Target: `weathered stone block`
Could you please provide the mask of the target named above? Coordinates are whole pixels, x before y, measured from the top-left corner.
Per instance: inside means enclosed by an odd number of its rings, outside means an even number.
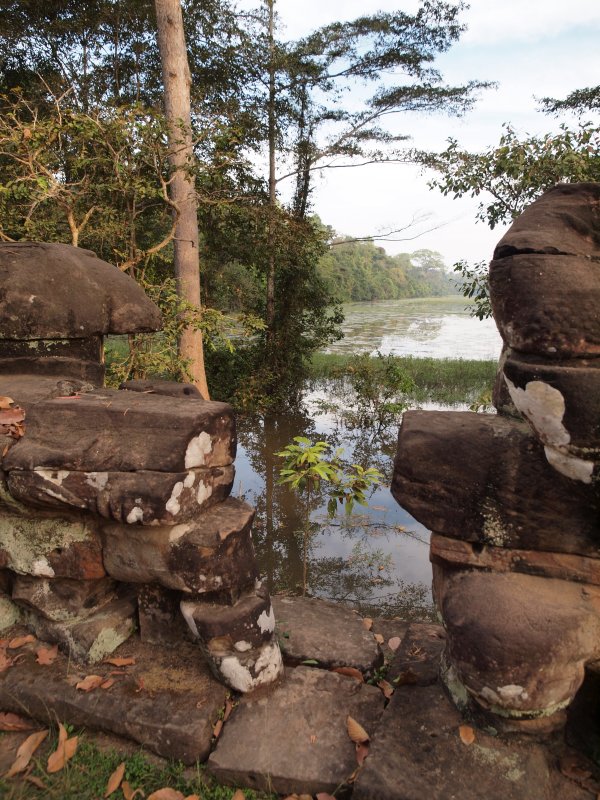
[[[434,596],[448,633],[446,657],[470,695],[485,709],[498,716],[518,719],[551,717],[569,704],[583,680],[585,664],[600,657],[600,588],[588,585],[584,587],[572,582],[512,573],[505,574],[443,567],[434,563]]]
[[[542,446],[525,423],[503,417],[463,412],[431,412],[411,411],[405,413],[399,437],[392,491],[399,503],[431,530],[449,537],[509,548],[566,552],[595,557],[600,556],[600,541],[597,525],[599,502],[595,485],[563,476],[548,463]]]
[[[600,266],[587,258],[557,255],[526,254],[513,256],[492,261],[490,265],[490,291],[494,316],[503,339],[510,347],[522,352],[557,359],[580,357],[592,357],[600,355],[600,322],[597,311],[600,304]]]
[[[84,338],[99,334],[159,330],[161,326],[160,312],[136,283],[114,266],[97,258],[91,251],[66,245],[29,242],[4,243],[0,244],[0,284],[5,288],[0,303],[0,336],[7,339]]]
[[[137,605],[133,594],[128,594],[111,602],[87,618],[66,622],[57,622],[45,618],[32,611],[24,615],[25,622],[38,638],[58,644],[63,651],[69,654],[75,661],[93,664],[103,659],[125,641],[136,628],[137,616]]]
[[[204,510],[225,499],[230,493],[234,477],[234,467],[230,466],[194,469],[181,473],[172,473],[143,470],[132,472],[89,472],[39,468],[34,470],[12,470],[8,475],[8,486],[12,495],[23,502],[55,508],[82,509],[107,519],[113,519],[123,523],[149,525],[171,525],[193,519]]]
[[[21,610],[5,593],[0,591],[0,633],[21,621]]]
[[[110,575],[119,580],[135,583],[159,583],[165,587],[198,594],[226,590],[240,590],[254,583],[258,573],[250,532],[255,510],[238,499],[230,498],[208,510],[191,522],[170,527],[133,527],[114,524],[103,526],[104,564]]]
[[[181,593],[159,586],[146,584],[139,587],[137,595],[140,638],[142,642],[161,646],[174,647],[179,646],[183,640],[191,638],[191,634],[180,611]]]
[[[197,388],[194,384],[164,380],[157,379],[149,380],[136,379],[123,382],[118,389],[174,397],[187,397],[191,399],[198,399],[202,400],[202,396]]]
[[[33,470],[41,468],[91,472],[126,472],[159,468],[163,472],[180,473],[199,468],[223,467],[231,464],[235,456],[235,425],[231,407],[227,404],[180,397],[167,398],[156,394],[98,389],[72,398],[43,399],[27,408],[27,433],[7,455],[3,465],[5,470]]]
[[[93,580],[75,580],[67,578],[39,578],[28,576],[16,575],[13,582],[12,599],[19,605],[27,609],[31,609],[39,615],[55,622],[72,622],[83,619],[97,612],[115,597],[117,585],[115,581],[108,578]]]

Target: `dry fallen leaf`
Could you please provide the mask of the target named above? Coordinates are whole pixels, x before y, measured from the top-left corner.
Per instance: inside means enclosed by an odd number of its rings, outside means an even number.
[[[213,728],[213,734],[214,738],[218,738],[222,730],[224,724],[223,719],[218,719]]]
[[[69,738],[65,727],[59,722],[59,736],[57,748],[48,758],[47,767],[47,772],[52,773],[57,772],[63,769],[69,759],[73,757],[77,749],[78,741],[78,737],[73,737]]]
[[[13,665],[13,660],[7,655],[5,650],[3,648],[0,652],[0,672],[4,671]]]
[[[134,665],[136,661],[134,657],[117,657],[113,658],[104,659],[103,663],[104,663],[119,667]]]
[[[360,743],[368,741],[370,737],[363,727],[356,720],[350,716],[347,716],[346,725],[349,738],[355,743]]]
[[[233,703],[230,698],[226,698],[225,706],[223,718],[223,722],[227,721],[233,709]]]
[[[6,396],[0,396],[0,409],[6,409],[10,407],[14,402],[15,401],[11,398]]]
[[[459,735],[462,742],[466,745],[472,744],[475,740],[475,733],[472,727],[465,725],[461,725],[459,728]]]
[[[12,765],[4,777],[10,777],[24,771],[27,767],[32,756],[42,742],[48,735],[49,730],[43,730],[30,735],[20,746],[17,751],[16,758]]]
[[[400,637],[391,637],[388,642],[388,646],[392,651],[396,651],[400,645],[401,641]]]
[[[8,645],[8,649],[16,649],[21,647],[28,643],[36,641],[35,637],[30,634],[24,636],[16,637],[9,641]]]
[[[107,678],[109,679],[103,681],[100,685],[100,688],[104,690],[108,690],[115,682],[115,678]]]
[[[39,789],[44,791],[48,791],[46,786],[41,779],[35,776],[29,775],[24,775],[24,780],[34,785]]]
[[[353,678],[360,682],[364,682],[364,677],[362,673],[358,669],[351,667],[339,667],[331,670],[333,672]]]
[[[77,683],[75,688],[85,692],[89,692],[97,688],[104,682],[104,678],[102,676],[94,675],[89,675],[82,680]]]
[[[232,797],[231,800],[245,800],[245,794],[239,789],[238,788]]]
[[[356,759],[359,766],[362,766],[365,760],[369,753],[369,742],[356,743]]]
[[[58,654],[58,644],[48,648],[43,647],[39,647],[36,651],[36,662],[41,665],[51,665],[55,660]]]
[[[125,762],[121,762],[111,775],[108,780],[104,796],[106,798],[116,791],[122,783],[125,771]]]
[[[0,731],[19,731],[34,730],[40,726],[34,721],[9,712],[0,712]]]
[[[362,621],[363,626],[367,629],[365,630],[369,630],[371,629],[373,624],[373,620],[370,618],[364,618]]]
[[[375,640],[378,644],[383,644],[385,640],[382,634],[377,633],[373,635]]]
[[[165,787],[154,792],[148,796],[147,800],[185,800],[184,795],[180,792],[171,788]]]
[[[377,683],[378,688],[380,688],[385,698],[389,700],[392,696],[394,692],[394,688],[392,686],[387,680],[382,680]]]
[[[315,744],[317,741],[317,736],[313,734],[311,735],[310,736],[310,744]]]
[[[121,785],[121,789],[125,800],[134,800],[135,797],[139,795],[144,798],[143,790],[139,787],[137,789],[133,790],[131,786],[127,781],[123,781]]]

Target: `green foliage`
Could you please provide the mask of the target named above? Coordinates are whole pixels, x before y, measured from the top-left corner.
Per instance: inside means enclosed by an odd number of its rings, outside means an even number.
[[[468,306],[471,315],[481,320],[492,317],[492,311],[489,293],[488,265],[483,260],[472,265],[462,259],[454,265],[454,271],[459,273],[461,280],[457,282],[457,286],[465,297],[473,302]]]

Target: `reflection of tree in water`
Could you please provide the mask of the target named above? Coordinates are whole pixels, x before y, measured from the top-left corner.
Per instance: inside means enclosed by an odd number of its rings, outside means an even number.
[[[311,535],[309,543],[308,589],[311,594],[350,604],[371,615],[401,616],[406,619],[431,617],[430,589],[424,584],[407,583],[395,575],[392,559],[376,548],[378,532],[393,536],[403,536],[396,527],[373,521],[365,514],[358,514],[348,519],[340,518],[333,525],[327,518],[325,511],[326,498],[323,489],[315,493],[309,511],[304,498],[277,484],[282,460],[276,456],[295,436],[305,436],[313,441],[326,440],[335,447],[344,446],[344,460],[366,467],[375,466],[386,476],[386,483],[391,477],[392,459],[397,433],[397,424],[379,431],[376,436],[370,429],[358,428],[350,430],[340,422],[327,434],[317,433],[315,420],[303,413],[285,415],[244,417],[238,420],[238,436],[253,469],[263,479],[263,491],[247,493],[246,499],[254,505],[257,511],[253,532],[259,565],[271,591],[300,593],[302,585],[302,533],[307,513],[311,514]],[[347,557],[320,555],[329,537],[348,538],[353,543],[351,556]]]

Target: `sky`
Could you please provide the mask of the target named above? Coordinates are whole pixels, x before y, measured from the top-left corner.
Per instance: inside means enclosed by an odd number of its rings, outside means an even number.
[[[464,148],[475,151],[497,143],[504,123],[510,123],[521,133],[540,134],[555,130],[560,122],[536,110],[536,97],[563,97],[572,90],[600,84],[600,0],[471,0],[470,7],[461,18],[468,28],[457,45],[434,62],[448,83],[459,85],[471,79],[498,82],[498,88],[485,91],[474,109],[461,119],[444,116],[407,114],[394,118],[395,130],[410,135],[415,148],[442,150],[448,137],[455,137]],[[472,261],[488,260],[504,229],[498,226],[492,231],[475,219],[478,200],[446,198],[427,187],[428,177],[415,166],[403,164],[382,164],[356,168],[324,171],[317,180],[313,209],[336,231],[353,236],[378,235],[381,231],[402,228],[414,219],[425,218],[420,227],[413,227],[403,235],[412,236],[427,228],[440,227],[410,241],[380,243],[391,254],[426,248],[441,252],[448,266],[461,259]],[[415,11],[417,0],[346,0],[342,5],[336,0],[277,0],[276,9],[282,21],[284,37],[293,40],[328,22],[382,11]]]

